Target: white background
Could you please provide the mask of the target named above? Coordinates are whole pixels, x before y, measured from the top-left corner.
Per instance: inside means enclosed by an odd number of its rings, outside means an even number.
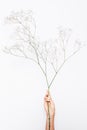
[[[8,55],[0,51],[0,108],[0,130],[45,130],[45,114],[43,104],[43,100],[46,90],[46,85],[45,80],[38,66],[30,61],[26,59],[17,57],[10,55]],[[71,27],[78,38],[79,37],[82,41],[87,41],[87,1],[85,0],[34,0],[4,0],[0,2],[0,45],[2,45],[9,42],[6,39],[7,35],[4,33],[6,32],[5,27],[3,23],[5,17],[9,15],[12,10],[18,11],[21,9],[31,9],[34,13],[37,25],[37,29],[38,35],[41,40],[45,40],[55,36],[57,31],[57,27],[61,25],[65,27]],[[69,60],[61,70],[55,81],[52,86],[51,90],[51,94],[55,103],[56,109],[55,126],[55,130],[87,130],[87,47],[84,48],[77,54]]]

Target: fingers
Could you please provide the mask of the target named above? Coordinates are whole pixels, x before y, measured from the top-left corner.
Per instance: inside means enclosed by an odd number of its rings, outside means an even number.
[[[47,89],[46,95],[51,97],[50,91],[48,90]]]
[[[51,96],[49,91],[47,91],[45,96],[44,99],[46,102],[50,102],[51,100]]]
[[[46,102],[50,102],[51,101],[50,97],[46,97],[44,98]]]

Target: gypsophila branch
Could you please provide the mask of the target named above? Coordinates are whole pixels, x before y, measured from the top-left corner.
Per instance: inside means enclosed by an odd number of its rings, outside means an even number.
[[[15,37],[16,42],[16,46],[15,44],[15,42],[13,46],[7,48],[6,46],[3,51],[12,55],[26,58],[27,59],[34,61],[40,68],[44,76],[45,76],[46,82],[48,88],[49,90],[51,86],[57,75],[65,63],[69,59],[77,53],[82,47],[81,43],[80,42],[76,42],[74,46],[74,44],[75,43],[70,41],[71,33],[71,29],[65,29],[60,27],[58,31],[58,36],[57,38],[52,40],[48,40],[44,42],[38,40],[36,36],[36,23],[34,18],[32,15],[31,11],[25,12],[27,11],[21,11],[19,12],[13,12],[10,16],[6,18],[8,22],[14,25],[15,23],[16,39]],[[51,78],[49,78],[50,72],[52,72],[53,73]],[[70,49],[72,45],[72,49],[70,51]],[[20,52],[21,55],[19,55],[19,53],[16,52]],[[21,48],[22,46],[22,50]],[[69,54],[68,52],[69,50]],[[50,67],[51,65],[51,69]]]

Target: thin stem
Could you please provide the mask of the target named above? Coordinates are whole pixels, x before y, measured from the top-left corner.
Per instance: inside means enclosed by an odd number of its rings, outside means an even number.
[[[47,87],[49,86],[47,75],[47,63],[45,61],[45,75],[46,79]]]
[[[50,89],[50,87],[52,84],[57,75],[65,63],[67,61],[81,49],[82,48],[79,49],[72,54],[66,58],[57,71],[54,76],[51,82],[50,83],[48,88]]]
[[[56,70],[53,64],[53,63],[51,63],[52,66],[54,71],[55,71],[56,74]]]
[[[50,83],[48,88],[50,89],[50,87],[52,84],[58,73],[64,64],[66,62],[64,61],[59,68],[55,74],[51,82]]]

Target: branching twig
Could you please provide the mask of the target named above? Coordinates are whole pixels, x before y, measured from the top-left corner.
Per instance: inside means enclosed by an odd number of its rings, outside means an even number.
[[[20,48],[20,46],[15,47],[13,46],[7,49],[9,54],[13,55],[26,58],[31,60],[35,62],[39,66],[45,77],[48,88],[49,89],[57,75],[65,63],[69,59],[78,52],[81,48],[80,44],[78,44],[78,49],[74,50],[73,48],[73,52],[68,55],[67,54],[67,50],[68,46],[72,46],[71,45],[69,42],[70,37],[71,33],[71,29],[69,29],[69,33],[67,36],[68,31],[66,28],[65,30],[61,28],[59,30],[58,38],[54,40],[49,42],[49,41],[44,42],[44,43],[37,40],[35,36],[36,32],[36,23],[32,15],[28,13],[21,11],[22,12],[14,13],[6,19],[9,19],[7,20],[14,24],[17,24],[16,28],[17,38],[19,39],[15,39],[19,42],[21,42],[20,45],[22,45],[25,49],[25,47],[29,48],[27,49],[30,53],[29,47],[32,51],[31,54],[35,56],[35,58],[29,57],[25,50]],[[48,69],[51,64],[52,68],[54,71],[52,79],[49,79],[50,72],[51,70],[48,72]],[[14,49],[18,51],[22,54],[22,56],[15,53],[13,53],[13,51]],[[34,27],[34,31],[32,31],[32,29],[31,25]],[[23,46],[22,44],[23,42]]]

